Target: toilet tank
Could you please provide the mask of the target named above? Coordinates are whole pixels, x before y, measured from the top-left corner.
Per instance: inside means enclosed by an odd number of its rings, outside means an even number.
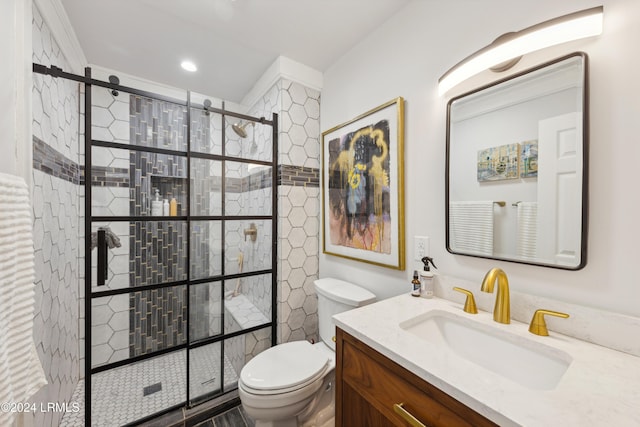
[[[335,326],[332,319],[333,315],[362,306],[369,304],[375,301],[375,295],[369,291],[352,283],[332,278],[324,278],[314,281],[318,299],[318,311],[319,331],[320,339],[331,348],[335,351],[335,344],[332,340],[335,335]]]

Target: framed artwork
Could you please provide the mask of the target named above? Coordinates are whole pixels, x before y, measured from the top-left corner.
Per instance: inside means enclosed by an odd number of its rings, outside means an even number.
[[[521,143],[520,168],[520,178],[530,178],[537,177],[538,173],[538,140],[532,140]]]
[[[323,253],[395,269],[405,270],[404,215],[404,99],[399,97],[355,118],[322,133],[322,199]]]
[[[477,162],[477,181],[482,182],[504,180],[515,179],[519,179],[519,158],[520,144],[516,143],[483,149],[478,151]]]

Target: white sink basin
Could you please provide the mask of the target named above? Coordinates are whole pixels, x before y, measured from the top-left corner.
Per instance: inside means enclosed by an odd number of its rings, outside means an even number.
[[[573,360],[570,355],[560,350],[503,330],[509,326],[500,327],[487,324],[445,311],[433,310],[429,312],[400,323],[401,328],[435,346],[434,349],[450,352],[456,355],[528,388],[538,390],[550,390],[555,388]]]

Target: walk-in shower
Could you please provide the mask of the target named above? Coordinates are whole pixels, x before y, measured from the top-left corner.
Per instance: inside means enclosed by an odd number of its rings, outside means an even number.
[[[142,421],[182,407],[189,407],[235,390],[242,365],[258,353],[274,344],[276,339],[277,169],[277,114],[269,119],[254,117],[226,110],[223,102],[194,102],[195,95],[187,91],[183,100],[120,85],[119,80],[100,81],[92,78],[90,68],[84,77],[34,64],[34,72],[81,83],[84,92],[85,302],[85,424],[99,426],[124,425]],[[247,127],[251,125],[252,143],[246,144]]]

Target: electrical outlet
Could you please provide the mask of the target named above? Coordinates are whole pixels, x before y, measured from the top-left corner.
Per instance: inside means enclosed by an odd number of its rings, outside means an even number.
[[[429,245],[430,247],[429,237],[425,236],[414,236],[414,261],[421,261],[422,257],[429,256]]]

